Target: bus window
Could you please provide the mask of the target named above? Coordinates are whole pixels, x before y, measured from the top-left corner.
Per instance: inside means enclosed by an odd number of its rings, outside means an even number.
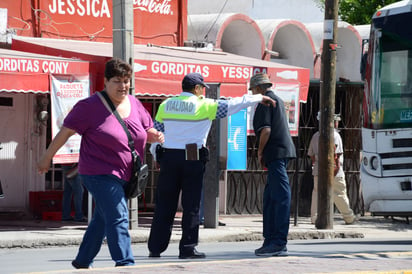
[[[381,81],[381,109],[383,113],[382,126],[385,128],[393,126],[400,127],[406,126],[412,122],[412,95],[411,84],[407,77],[408,73],[408,68],[412,62],[411,58],[408,57],[410,50],[402,50],[404,51],[382,52]]]
[[[375,103],[376,108],[375,113],[372,117],[374,128],[403,128],[412,126],[412,46],[398,41],[400,36],[385,31],[380,35],[375,54],[374,62],[378,64],[374,72],[375,84],[373,91],[372,97]]]

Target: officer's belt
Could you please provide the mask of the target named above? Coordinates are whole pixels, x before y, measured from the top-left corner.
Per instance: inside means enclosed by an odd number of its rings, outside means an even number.
[[[163,148],[163,152],[164,151],[174,152],[185,151],[185,149],[177,149],[167,148]]]

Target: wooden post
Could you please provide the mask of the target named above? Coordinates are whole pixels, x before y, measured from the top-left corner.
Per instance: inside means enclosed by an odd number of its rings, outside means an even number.
[[[220,136],[219,132],[219,119],[215,119],[212,123],[211,129],[210,129],[207,141],[207,145],[209,149],[210,156],[210,160],[206,165],[206,170],[204,178],[204,184],[203,188],[204,194],[204,228],[215,228],[218,226],[219,208],[219,145],[220,141],[219,136]],[[219,98],[219,85],[210,85],[210,88],[206,90],[206,97],[215,99]]]
[[[333,206],[332,185],[334,178],[333,170],[334,164],[334,158],[333,117],[335,110],[336,66],[337,33],[338,5],[338,0],[325,0],[325,12],[323,46],[321,61],[320,103],[320,123],[319,128],[320,134],[319,139],[318,164],[318,214],[316,222],[316,228],[321,229],[333,229]]]

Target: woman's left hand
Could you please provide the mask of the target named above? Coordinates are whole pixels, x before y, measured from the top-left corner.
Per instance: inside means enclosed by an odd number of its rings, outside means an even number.
[[[157,137],[156,142],[160,143],[164,143],[164,136],[163,132],[158,131],[157,134],[156,139]]]
[[[155,129],[154,128],[150,128],[147,132],[147,137],[148,135],[147,142],[150,143],[164,143],[164,134],[162,132],[158,131]]]

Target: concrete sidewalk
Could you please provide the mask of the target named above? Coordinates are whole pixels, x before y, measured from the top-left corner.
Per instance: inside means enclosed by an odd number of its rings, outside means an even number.
[[[79,245],[81,241],[87,225],[79,223],[71,222],[28,220],[0,220],[0,248],[24,248],[73,245]],[[295,221],[292,217],[290,223],[289,239],[321,239],[344,238],[401,238],[412,237],[412,224],[408,224],[405,218],[395,218],[394,220],[390,218],[366,216],[361,216],[358,222],[351,225],[346,225],[340,215],[335,215],[333,229],[329,230],[318,230],[310,222],[310,218],[306,217],[298,217],[296,226],[294,226]],[[224,215],[219,217],[220,221],[226,224],[225,226],[220,226],[216,228],[205,228],[201,225],[200,232],[200,242],[214,242],[219,241],[223,242],[238,241],[258,241],[262,240],[262,215]],[[146,243],[148,238],[152,216],[146,213],[141,213],[139,217],[138,229],[130,231],[133,243]],[[180,217],[177,217],[174,226],[171,241],[175,242],[180,240],[181,233],[180,224]]]

